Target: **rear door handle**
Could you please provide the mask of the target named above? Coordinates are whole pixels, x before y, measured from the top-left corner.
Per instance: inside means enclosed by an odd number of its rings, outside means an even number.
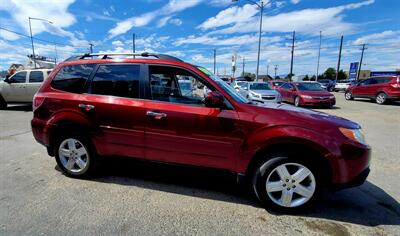
[[[154,119],[159,119],[166,118],[167,116],[167,114],[163,113],[156,112],[152,111],[147,111],[146,114],[148,116],[156,118]]]
[[[79,107],[81,110],[88,111],[94,110],[95,106],[87,104],[79,104]]]

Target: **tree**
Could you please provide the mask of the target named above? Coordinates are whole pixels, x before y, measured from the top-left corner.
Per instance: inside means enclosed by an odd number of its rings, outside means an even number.
[[[338,74],[338,80],[346,80],[347,78],[347,77],[346,73],[342,70],[340,70]]]
[[[254,80],[256,76],[255,75],[255,74],[248,72],[244,72],[243,74],[242,72],[242,77],[245,77],[247,81],[248,80]]]
[[[315,81],[316,80],[316,76],[314,74],[310,79],[310,81]]]
[[[303,81],[309,81],[310,79],[308,75],[306,75],[303,79]]]
[[[333,68],[329,68],[323,73],[323,77],[324,79],[335,80],[336,76],[336,70]]]

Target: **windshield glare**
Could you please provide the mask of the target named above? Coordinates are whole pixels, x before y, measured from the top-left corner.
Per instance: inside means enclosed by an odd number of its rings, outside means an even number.
[[[296,83],[297,88],[301,91],[322,91],[324,90],[319,83]]]
[[[249,103],[249,100],[248,100],[235,90],[234,88],[224,81],[217,76],[213,74],[205,68],[203,67],[198,66],[197,68],[201,71],[207,75],[219,85],[221,89],[222,89],[228,93],[234,100],[243,103]]]
[[[252,83],[254,84],[250,84],[250,90],[271,90],[270,86],[266,83]]]

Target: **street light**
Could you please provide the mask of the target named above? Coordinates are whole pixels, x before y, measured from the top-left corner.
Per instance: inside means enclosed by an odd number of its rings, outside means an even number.
[[[263,12],[265,5],[266,5],[271,1],[267,1],[265,4],[263,0],[260,0],[258,4],[257,2],[250,0],[245,0],[256,5],[260,10],[260,18],[259,33],[258,50],[257,62],[256,75],[256,81],[258,80],[259,68],[260,53],[261,41],[261,36],[262,24]],[[232,0],[232,2],[237,2],[240,0]]]
[[[33,55],[33,60],[35,69],[36,69],[36,65],[35,54],[33,40],[32,33],[31,24],[31,20],[38,20],[42,21],[52,24],[54,23],[50,21],[45,19],[30,17],[28,17],[29,21],[30,34],[32,47]]]

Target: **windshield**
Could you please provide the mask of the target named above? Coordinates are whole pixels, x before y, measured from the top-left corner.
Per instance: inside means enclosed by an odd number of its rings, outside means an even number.
[[[250,84],[250,90],[271,90],[270,86],[266,83],[252,83],[254,84]]]
[[[207,75],[219,85],[221,89],[222,89],[228,93],[236,101],[243,103],[249,103],[249,101],[235,90],[234,88],[224,81],[217,76],[213,74],[205,68],[203,67],[197,66],[198,69]]]
[[[322,91],[324,90],[319,83],[296,83],[297,88],[301,91]]]

